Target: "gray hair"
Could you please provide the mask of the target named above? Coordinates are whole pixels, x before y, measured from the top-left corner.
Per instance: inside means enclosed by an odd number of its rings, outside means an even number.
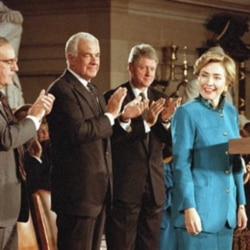
[[[65,50],[65,55],[70,54],[75,55],[75,57],[78,53],[78,47],[79,41],[88,42],[97,42],[99,45],[99,42],[97,38],[93,35],[89,33],[85,32],[80,32],[71,36],[66,43]]]
[[[7,40],[5,37],[1,37],[0,35],[0,47],[4,45],[9,44],[8,38]]]
[[[128,59],[128,63],[136,63],[139,59],[143,57],[147,57],[147,58],[155,60],[158,65],[158,56],[156,51],[151,45],[147,44],[140,44],[135,46],[131,49]]]

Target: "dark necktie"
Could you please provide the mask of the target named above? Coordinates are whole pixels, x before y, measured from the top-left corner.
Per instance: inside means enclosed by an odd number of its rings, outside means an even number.
[[[23,150],[22,146],[19,147],[14,149],[16,163],[18,167],[18,173],[20,178],[24,181],[26,180],[26,172],[24,168],[23,162]],[[12,125],[17,123],[17,121],[15,117],[12,112],[7,100],[6,96],[1,92],[0,93],[0,100],[2,104],[3,108],[7,118],[8,125]]]
[[[87,86],[92,97],[92,101],[95,109],[97,113],[98,115],[99,113],[99,115],[103,113],[102,110],[99,100],[99,99],[96,92],[95,88],[89,81],[87,85]]]
[[[141,101],[143,101],[147,99],[145,94],[146,93],[142,92],[138,95],[141,96]],[[143,113],[142,114],[143,119],[145,119],[147,115],[148,111],[148,109],[145,109]],[[146,136],[146,143],[148,146],[149,142],[149,133],[147,133]]]

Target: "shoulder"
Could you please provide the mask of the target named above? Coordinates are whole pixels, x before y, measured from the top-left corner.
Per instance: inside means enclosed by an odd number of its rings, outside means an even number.
[[[153,87],[149,87],[148,92],[149,90],[149,94],[150,94],[154,97],[158,99],[161,98],[167,98],[168,96],[164,93],[158,90]]]
[[[50,84],[48,88],[48,92],[54,94],[66,92],[67,90],[72,89],[74,85],[71,83],[78,80],[68,71],[66,69],[55,81]]]
[[[176,121],[177,119],[178,121],[183,120],[187,121],[188,120],[195,122],[195,120],[199,120],[200,119],[200,115],[204,113],[205,110],[201,103],[195,99],[194,99],[190,101],[184,104],[183,104],[177,108],[173,116],[172,120]]]
[[[128,89],[129,87],[129,83],[127,82],[122,84],[121,84],[116,87],[105,91],[103,94],[106,100],[108,100],[111,95],[120,87],[123,87]]]
[[[235,117],[239,118],[238,117],[238,111],[236,107],[232,104],[227,102],[225,102],[224,107],[224,112],[230,116]]]

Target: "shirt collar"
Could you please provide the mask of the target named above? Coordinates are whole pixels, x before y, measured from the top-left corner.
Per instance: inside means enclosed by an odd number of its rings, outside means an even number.
[[[88,81],[87,81],[73,71],[69,68],[68,67],[68,71],[76,77],[78,81],[79,80],[81,83],[82,85],[83,83],[84,87],[88,88],[87,87]]]
[[[209,102],[210,101],[204,98],[200,95],[196,98],[198,100],[205,106],[209,109],[212,110],[219,111],[217,112],[222,112],[223,108],[224,108],[225,100],[225,95],[222,94],[220,98],[219,103],[217,107],[213,107],[211,103]]]
[[[133,92],[136,98],[137,97],[141,94],[139,93],[142,93],[143,92],[145,96],[146,99],[148,99],[148,93],[147,95],[148,89],[147,88],[143,90],[143,91],[137,88],[130,82],[130,85]]]

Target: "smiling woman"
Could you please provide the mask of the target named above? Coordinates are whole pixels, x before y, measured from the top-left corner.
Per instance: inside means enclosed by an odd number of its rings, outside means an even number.
[[[193,100],[179,107],[176,111],[172,119],[173,164],[174,170],[173,205],[172,210],[173,216],[173,220],[176,231],[178,249],[185,250],[192,250],[197,249],[202,245],[202,250],[217,249],[232,249],[234,227],[241,231],[247,227],[247,218],[244,204],[246,203],[242,176],[243,172],[243,165],[239,155],[230,155],[227,153],[229,140],[235,138],[239,138],[238,115],[235,107],[231,104],[225,102],[225,93],[230,85],[235,81],[236,69],[234,61],[227,55],[214,51],[210,51],[203,54],[196,62],[194,66],[194,73],[198,78],[198,82],[199,96]],[[211,196],[211,200],[206,198]],[[236,189],[235,193],[231,191]],[[220,204],[224,204],[223,208]]]

